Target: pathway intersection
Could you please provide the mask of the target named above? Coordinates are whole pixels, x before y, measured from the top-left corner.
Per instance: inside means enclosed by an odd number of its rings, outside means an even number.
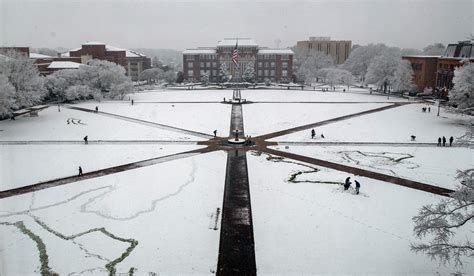
[[[227,161],[219,249],[217,275],[241,274],[246,275],[256,275],[256,268],[253,225],[248,169],[247,156],[247,151],[257,151],[343,172],[366,177],[438,195],[449,196],[451,190],[411,180],[315,158],[277,150],[269,147],[279,145],[294,145],[319,146],[323,143],[313,142],[273,142],[267,140],[299,131],[308,130],[320,126],[399,107],[410,103],[379,102],[390,104],[382,107],[342,116],[253,137],[250,144],[228,142],[235,138],[245,139],[242,105],[253,103],[239,100],[232,102],[231,121],[228,137],[214,137],[208,134],[195,131],[105,112],[95,112],[95,110],[71,106],[70,108],[78,111],[96,113],[100,116],[106,116],[117,119],[194,136],[208,140],[202,141],[137,141],[131,140],[115,141],[111,140],[103,141],[90,141],[90,143],[106,144],[121,143],[139,144],[143,143],[192,144],[204,146],[203,148],[175,154],[148,159],[89,172],[81,176],[71,176],[33,184],[8,190],[0,191],[0,198],[7,198],[68,184],[76,184],[83,180],[109,175],[183,158],[190,157],[215,151],[227,151]],[[420,143],[357,143],[346,142],[331,144],[344,145],[366,145],[415,146],[436,147],[436,144]],[[75,144],[79,141],[5,141],[0,144]],[[234,93],[234,99],[240,99],[240,90],[236,89]],[[191,102],[197,104],[214,102]],[[318,103],[331,104],[331,102],[316,102]],[[259,102],[263,103],[278,103],[276,102]],[[355,103],[353,102],[336,102],[340,103]]]

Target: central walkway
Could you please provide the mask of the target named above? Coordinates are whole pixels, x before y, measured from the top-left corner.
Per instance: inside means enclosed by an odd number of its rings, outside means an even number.
[[[218,262],[217,275],[256,275],[256,266],[254,244],[254,239],[248,174],[246,150],[237,149],[228,151],[223,206],[221,231]],[[236,129],[239,130],[239,136],[244,137],[244,130],[242,108],[241,104],[232,104],[232,110],[229,137],[233,137]]]

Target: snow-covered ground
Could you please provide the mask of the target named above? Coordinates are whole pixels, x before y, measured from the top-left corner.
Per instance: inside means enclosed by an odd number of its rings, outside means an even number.
[[[317,142],[344,142],[348,141],[353,142],[411,142],[411,135],[416,135],[416,142],[433,143],[437,143],[437,138],[445,136],[447,140],[452,136],[456,138],[465,134],[470,124],[474,122],[472,118],[468,116],[464,116],[448,113],[443,108],[438,118],[436,108],[431,105],[431,112],[422,113],[421,108],[428,106],[425,104],[410,104],[391,109],[346,120],[322,126],[315,129],[317,136],[323,133],[325,137],[324,139],[317,138]],[[310,131],[301,131],[295,133],[273,139],[276,141],[311,141]],[[349,108],[344,105],[337,105],[341,108]]]
[[[340,185],[323,183],[294,183],[286,181],[292,173],[300,171],[311,171],[311,169],[298,164],[307,164],[299,162],[294,163],[274,162],[266,160],[266,155],[248,157],[248,161],[257,268],[259,275],[299,275],[303,274],[346,275],[438,275],[447,275],[456,270],[453,266],[440,267],[424,255],[418,255],[410,251],[410,242],[417,242],[413,237],[413,223],[411,219],[422,205],[437,202],[441,197],[363,177],[355,177],[361,184],[361,194],[355,195],[353,191],[345,192]],[[323,168],[319,171],[300,175],[294,180],[299,181],[344,182],[347,174]],[[474,262],[470,261],[461,271],[474,271]]]
[[[268,104],[248,104],[243,106],[243,112],[245,125],[244,126],[246,135],[256,136],[308,124],[327,120],[333,118],[378,108],[389,105],[390,104],[376,103],[339,104],[341,105],[329,104],[291,103],[276,103]],[[305,131],[307,135],[310,132]]]
[[[0,275],[36,274],[56,272],[61,274],[107,275],[110,270],[126,274],[132,271],[137,275],[208,275],[216,272],[227,155],[224,151],[214,151],[71,183],[26,194],[0,199]],[[249,152],[247,156],[254,230],[257,270],[260,275],[302,275],[306,274],[357,275],[446,275],[459,270],[467,273],[474,270],[473,262],[466,263],[464,268],[442,267],[422,254],[417,255],[410,251],[410,243],[414,242],[412,218],[423,204],[436,203],[441,197],[424,192],[367,178],[355,176],[362,184],[361,195],[341,191],[339,184],[349,175],[341,172],[313,166],[286,159],[289,163],[266,160],[267,155],[255,156]],[[79,165],[87,172],[201,148],[195,142],[206,138],[131,120],[74,110],[52,106],[40,112],[38,117],[20,117],[13,121],[0,121],[0,191],[76,174]],[[445,147],[379,144],[387,142],[408,142],[412,134],[417,136],[416,142],[433,142],[440,136],[460,136],[467,130],[461,123],[470,119],[441,112],[438,118],[433,107],[430,113],[421,113],[422,104],[415,103],[326,125],[316,129],[317,137],[323,132],[326,138],[310,139],[308,130],[278,137],[272,140],[286,142],[309,142],[298,146],[290,143],[274,146],[280,150],[397,176],[447,188],[453,188],[456,169],[473,167],[473,150],[465,147]],[[382,96],[369,94],[363,90],[353,93],[286,90],[243,90],[242,97],[250,101],[299,102],[326,102],[320,103],[257,103],[243,105],[244,127],[247,135],[256,136],[380,107],[407,100]],[[71,105],[93,109],[97,105],[101,111],[210,134],[215,128],[222,137],[229,132],[231,105],[216,103],[232,96],[232,90],[145,91],[130,96],[136,104],[125,101],[88,102]],[[314,142],[377,142],[379,145],[333,145],[310,144]],[[308,171],[296,176],[294,183],[287,181],[291,175],[302,170]],[[82,137],[89,135],[90,145],[82,145]],[[47,258],[49,268],[42,266]],[[459,233],[471,237],[473,233]]]

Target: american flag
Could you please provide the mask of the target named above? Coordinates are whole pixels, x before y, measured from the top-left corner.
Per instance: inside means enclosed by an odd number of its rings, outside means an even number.
[[[238,47],[237,41],[234,49],[232,53],[232,61],[237,68],[238,66],[238,54],[237,45]]]

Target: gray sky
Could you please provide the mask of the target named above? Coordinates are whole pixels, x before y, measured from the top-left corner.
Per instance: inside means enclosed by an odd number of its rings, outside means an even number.
[[[87,41],[98,41],[125,48],[165,48],[181,50],[201,46],[215,46],[217,41],[225,37],[251,37],[262,46],[275,47],[275,39],[281,40],[280,47],[293,46],[299,40],[304,40],[311,36],[329,36],[333,39],[342,40],[352,40],[353,44],[383,43],[404,48],[421,48],[434,42],[451,43],[465,39],[474,33],[473,0],[375,0],[363,1],[359,0],[331,1],[314,0],[310,1],[233,1],[229,0],[209,1],[190,0],[186,1],[101,0],[87,1],[53,0],[0,0],[0,46],[59,47],[74,48]]]

